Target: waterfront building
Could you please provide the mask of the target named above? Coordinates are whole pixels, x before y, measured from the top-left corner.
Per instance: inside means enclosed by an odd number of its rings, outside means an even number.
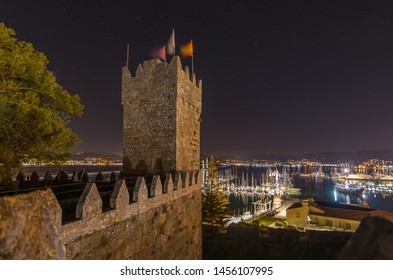
[[[378,216],[393,221],[393,213],[375,209],[349,204],[335,203],[324,201],[314,201],[310,199],[296,202],[286,210],[286,216],[287,222],[291,225],[300,225],[305,226],[310,225],[323,226],[330,229],[347,230],[353,231],[357,229],[362,219],[368,216]]]

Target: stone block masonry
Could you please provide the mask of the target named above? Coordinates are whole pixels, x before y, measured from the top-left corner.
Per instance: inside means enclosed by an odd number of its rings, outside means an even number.
[[[146,61],[136,69],[136,74],[133,78],[127,67],[123,67],[122,80],[122,104],[124,109],[123,128],[123,156],[129,158],[133,167],[142,162],[152,171],[157,162],[161,163],[162,169],[167,172],[186,170],[199,170],[200,158],[200,117],[202,109],[202,82],[196,80],[195,74],[190,77],[188,67],[182,68],[180,58],[176,55],[169,64],[156,59]]]
[[[1,223],[0,242],[0,259],[165,259],[201,259],[202,255],[201,200],[200,180],[199,171],[182,173],[166,174],[165,179],[155,175],[149,187],[143,177],[138,177],[134,185],[127,185],[125,180],[118,180],[115,185],[110,195],[110,209],[103,212],[103,201],[95,183],[87,183],[77,203],[75,218],[62,223],[62,201],[58,201],[51,189],[41,190],[12,196],[0,197],[0,219]],[[45,221],[45,227],[37,226],[37,222]],[[39,250],[26,250],[26,248],[42,248]],[[40,246],[50,240],[46,246]]]
[[[265,260],[283,259],[300,260],[337,259],[342,249],[348,240],[352,236],[352,232],[341,232],[317,231],[311,230],[304,232],[300,232],[296,230],[286,229],[262,228],[258,226],[243,224],[232,224],[227,228],[227,232],[223,233],[217,227],[203,226],[203,259],[213,260],[222,259],[234,259],[245,260],[256,259]]]

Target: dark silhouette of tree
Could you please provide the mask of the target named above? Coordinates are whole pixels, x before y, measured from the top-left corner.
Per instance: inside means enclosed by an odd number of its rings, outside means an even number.
[[[217,163],[212,155],[208,162],[206,181],[202,191],[202,212],[202,220],[203,224],[224,227],[225,223],[231,212],[228,206],[230,203],[227,197],[221,190],[219,179]]]
[[[53,73],[47,69],[48,61],[44,54],[35,50],[31,44],[23,41],[18,41],[13,30],[0,23],[0,176],[3,185],[12,185],[12,168],[19,168],[24,161],[33,160],[41,162],[49,162],[64,161],[70,154],[68,150],[78,142],[77,136],[67,126],[72,115],[81,116],[83,108],[77,95],[71,95],[58,84]]]

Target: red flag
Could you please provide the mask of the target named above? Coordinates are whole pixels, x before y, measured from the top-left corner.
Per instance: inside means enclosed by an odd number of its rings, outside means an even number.
[[[154,58],[158,58],[164,61],[166,61],[166,45],[164,45],[164,46],[158,49],[152,51],[150,55]]]

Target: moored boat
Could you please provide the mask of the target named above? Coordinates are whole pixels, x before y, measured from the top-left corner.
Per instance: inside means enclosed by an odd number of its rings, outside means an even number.
[[[241,217],[242,222],[243,221],[246,221],[252,219],[253,217],[253,216],[250,211],[245,211]]]
[[[363,192],[365,188],[363,185],[359,184],[351,184],[347,181],[344,183],[338,183],[335,185],[335,189],[339,192],[346,194],[352,194],[359,195]]]
[[[296,196],[301,194],[301,190],[302,189],[293,187],[291,188],[287,188],[284,192],[285,195],[292,196]]]

